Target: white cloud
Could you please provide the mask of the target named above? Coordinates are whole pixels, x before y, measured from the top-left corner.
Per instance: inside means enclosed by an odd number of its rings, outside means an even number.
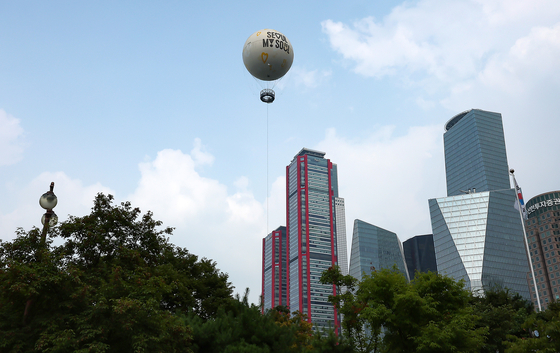
[[[551,26],[557,23],[560,12],[560,5],[555,1],[515,2],[507,1],[453,1],[424,0],[413,4],[407,3],[394,8],[392,12],[379,22],[369,16],[350,25],[328,20],[322,22],[323,31],[327,34],[332,48],[354,64],[354,71],[365,76],[379,77],[387,75],[396,75],[405,81],[411,81],[430,89],[432,85],[450,84],[454,85],[459,80],[473,79],[495,57],[507,53],[520,37],[527,35],[533,28]],[[421,74],[413,78],[412,74]]]
[[[212,165],[214,161],[214,156],[207,152],[200,139],[201,138],[195,138],[194,142],[194,146],[192,150],[191,151],[191,155],[196,165]]]
[[[510,165],[516,169],[518,180],[526,193],[527,199],[540,193],[559,189],[557,177],[560,172],[560,158],[556,152],[560,149],[560,141],[553,132],[560,131],[560,101],[557,96],[560,89],[560,2],[550,0],[537,1],[469,0],[457,1],[421,0],[417,2],[406,2],[396,7],[386,17],[379,19],[368,17],[349,24],[330,19],[322,22],[323,31],[327,36],[333,49],[340,54],[355,72],[361,75],[378,78],[388,76],[401,82],[420,108],[426,110],[441,108],[450,112],[448,116],[442,118],[442,123],[453,115],[467,109],[476,108],[502,113]],[[438,158],[443,162],[443,155]]]
[[[140,163],[141,176],[136,191],[126,199],[131,200],[132,204],[144,210],[152,210],[156,219],[162,220],[164,224],[176,228],[171,240],[174,244],[186,248],[194,254],[214,260],[220,269],[229,273],[230,279],[238,291],[242,292],[247,287],[252,289],[251,300],[257,303],[261,284],[261,267],[262,239],[266,234],[267,230],[265,205],[256,199],[250,188],[250,180],[244,176],[239,177],[234,183],[235,190],[228,190],[227,186],[216,180],[204,177],[200,173],[201,159],[207,163],[214,160],[213,156],[205,152],[202,159],[200,153],[200,140],[196,139],[195,148],[189,155],[177,150],[161,150],[153,161]],[[277,182],[275,182],[270,193],[277,196]]]
[[[7,113],[4,110],[0,109],[0,166],[13,164],[21,160],[24,148],[22,140],[24,132],[23,128],[20,125],[20,121]]]
[[[285,181],[282,176],[272,183],[269,205],[270,229],[267,225],[266,204],[256,200],[250,188],[250,179],[241,175],[234,184],[235,189],[228,192],[228,187],[216,180],[204,177],[199,172],[200,167],[213,163],[214,158],[210,153],[203,151],[201,141],[196,138],[193,150],[188,154],[175,150],[161,150],[153,161],[139,163],[141,177],[135,192],[124,199],[112,190],[100,184],[84,185],[80,180],[71,178],[62,172],[40,174],[21,190],[16,191],[20,203],[13,205],[13,211],[0,215],[0,232],[3,241],[13,239],[17,226],[29,230],[33,226],[39,226],[43,211],[38,204],[39,196],[48,191],[51,180],[55,182],[55,193],[60,201],[54,210],[62,221],[67,219],[68,214],[81,216],[89,213],[95,195],[99,192],[114,194],[117,202],[130,200],[133,206],[141,208],[143,212],[152,211],[155,218],[163,221],[165,226],[175,227],[174,235],[170,239],[174,244],[186,248],[194,254],[214,260],[220,269],[229,273],[230,279],[238,291],[243,292],[246,287],[252,288],[250,300],[257,303],[261,285],[261,268],[262,238],[273,229],[285,223]]]

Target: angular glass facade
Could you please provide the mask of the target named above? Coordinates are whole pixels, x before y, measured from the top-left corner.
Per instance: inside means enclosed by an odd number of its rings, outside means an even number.
[[[517,206],[517,196],[514,188],[466,194],[429,200],[434,243],[438,273],[465,280],[466,287],[476,293],[482,294],[484,289],[496,286],[509,289],[520,294],[526,299],[530,299],[526,276],[530,269],[526,249],[520,214]]]
[[[296,155],[287,169],[287,227],[289,247],[288,253],[289,265],[289,306],[291,311],[298,310],[309,318],[314,325],[314,329],[321,330],[328,327],[337,328],[339,320],[335,308],[328,300],[328,295],[336,295],[337,291],[334,286],[321,284],[319,280],[323,272],[333,265],[338,265],[337,248],[337,233],[338,223],[344,223],[343,217],[345,213],[336,211],[335,201],[338,196],[337,173],[336,165],[324,158],[325,153],[304,148]]]
[[[447,196],[459,195],[468,190],[475,189],[479,192],[485,191],[509,189],[510,185],[504,135],[501,114],[474,109],[456,115],[445,124],[444,142],[447,188]]]
[[[546,309],[550,302],[560,300],[560,191],[554,191],[535,196],[526,203],[526,208],[528,216],[525,224],[530,256],[535,274],[535,283],[530,272],[527,273],[527,280],[531,293],[532,301],[538,306],[537,300],[540,300],[541,308]]]
[[[416,271],[421,272],[432,272],[437,273],[437,268],[433,238],[432,233],[427,235],[418,235],[403,242],[403,248],[407,267],[410,277],[414,278]]]
[[[363,274],[368,275],[377,270],[384,269],[391,269],[395,265],[404,276],[409,280],[410,278],[406,267],[401,243],[395,233],[357,219],[354,221],[349,274],[361,282]]]
[[[261,310],[271,309],[280,305],[287,306],[287,267],[286,258],[287,246],[286,227],[280,226],[266,237],[263,240],[263,252],[262,295],[263,305]]]
[[[459,279],[464,279],[467,288],[482,294],[485,289],[494,286],[506,287],[530,300],[529,289],[525,278],[530,269],[521,216],[519,210],[516,192],[510,185],[504,135],[501,114],[474,109],[456,115],[445,124],[444,142],[447,186],[448,197],[429,200],[435,252],[438,272]]]

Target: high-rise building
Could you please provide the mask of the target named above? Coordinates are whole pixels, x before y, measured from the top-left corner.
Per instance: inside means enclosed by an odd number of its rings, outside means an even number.
[[[447,189],[447,196],[461,195],[466,191],[474,189],[479,192],[485,191],[510,189],[509,173],[501,114],[474,109],[456,115],[445,124],[444,142]]]
[[[529,251],[535,274],[535,283],[533,283],[531,273],[527,272],[527,279],[531,293],[531,298],[537,308],[537,298],[540,298],[542,308],[545,309],[550,302],[560,300],[560,191],[554,191],[535,196],[526,203],[527,219],[525,223],[527,239],[529,247]],[[536,286],[538,292],[534,291]]]
[[[337,294],[336,288],[332,285],[320,284],[320,278],[323,272],[333,265],[338,265],[337,252],[337,224],[344,221],[337,218],[337,214],[335,201],[338,197],[337,168],[330,160],[324,158],[326,153],[303,148],[293,159],[287,169],[287,230],[289,246],[288,251],[289,267],[289,306],[291,311],[299,310],[314,324],[314,328],[320,330],[330,327],[338,327],[338,315],[333,305],[328,302],[328,296]]]
[[[410,278],[406,266],[401,242],[395,233],[357,219],[354,222],[351,251],[350,264],[350,274],[361,282],[363,274],[370,275],[371,273],[381,269],[391,269],[396,265],[399,271],[410,281]]]
[[[509,289],[529,300],[529,290],[525,275],[530,271],[519,210],[515,208],[516,194],[514,189],[506,189],[453,196],[429,200],[431,218],[438,273],[448,275],[458,280],[463,279],[467,288],[481,295],[485,289],[496,287]]]
[[[525,278],[530,270],[524,237],[521,217],[517,205],[516,191],[510,187],[501,114],[482,111],[473,109],[456,115],[445,124],[444,140],[447,186],[448,197],[430,199],[429,204],[438,272],[459,279],[465,279],[466,287],[481,294],[485,289],[497,286],[508,288],[529,300],[529,291]]]
[[[287,299],[288,294],[287,267],[286,257],[287,249],[287,244],[286,227],[281,226],[269,234],[263,239],[262,290],[262,299],[263,301],[262,310],[271,309],[281,305],[288,306]]]
[[[403,247],[405,259],[408,271],[411,278],[414,278],[416,271],[421,272],[432,272],[437,273],[437,267],[432,233],[426,235],[418,235],[403,242]]]
[[[347,244],[345,216],[345,204],[343,198],[335,197],[335,209],[336,229],[337,247],[338,265],[343,275],[348,275],[349,272],[348,263]]]

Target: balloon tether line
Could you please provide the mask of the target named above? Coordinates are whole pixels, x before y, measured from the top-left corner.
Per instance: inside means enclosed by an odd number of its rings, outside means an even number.
[[[268,221],[269,214],[269,197],[268,195],[269,191],[268,187],[269,179],[269,128],[268,103],[266,106],[267,111],[266,126],[266,139],[267,137],[266,146],[266,233],[268,236],[269,220]]]

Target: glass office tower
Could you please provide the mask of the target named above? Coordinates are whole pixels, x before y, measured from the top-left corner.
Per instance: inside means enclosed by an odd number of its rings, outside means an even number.
[[[280,226],[263,239],[262,290],[262,298],[263,302],[262,311],[273,308],[280,305],[287,306],[287,267],[286,258],[287,246],[286,227]]]
[[[463,279],[467,288],[481,295],[486,288],[508,288],[529,300],[529,289],[525,275],[530,271],[519,210],[515,208],[517,196],[514,188],[484,192],[479,192],[428,200],[429,202],[438,272],[456,279]]]
[[[287,229],[289,245],[288,251],[289,267],[289,306],[291,311],[300,310],[314,325],[314,329],[322,329],[330,327],[337,328],[339,322],[337,313],[333,305],[328,302],[328,295],[336,295],[336,288],[332,285],[324,285],[319,282],[322,272],[334,265],[338,265],[337,252],[337,223],[344,221],[337,218],[335,201],[338,196],[337,171],[336,165],[329,160],[324,158],[325,153],[303,148],[293,159],[287,170]]]
[[[356,218],[354,224],[351,251],[350,264],[350,274],[361,282],[363,274],[370,275],[371,273],[381,269],[392,269],[395,264],[399,270],[409,281],[410,279],[406,266],[401,243],[396,234],[384,229],[360,220]]]
[[[461,195],[465,191],[474,189],[479,192],[484,191],[510,189],[510,185],[504,135],[501,114],[473,109],[456,115],[445,124],[444,142],[447,188],[447,196]]]
[[[444,142],[447,186],[447,197],[429,200],[435,252],[438,272],[459,279],[464,279],[468,288],[483,295],[484,289],[496,286],[509,288],[529,300],[529,289],[525,279],[530,270],[525,243],[521,218],[517,205],[516,192],[510,185],[501,114],[472,109],[455,116],[445,124]]]
[[[432,272],[437,273],[437,267],[432,233],[425,235],[418,235],[403,242],[403,250],[408,271],[411,278],[414,278],[416,271],[421,272]]]

